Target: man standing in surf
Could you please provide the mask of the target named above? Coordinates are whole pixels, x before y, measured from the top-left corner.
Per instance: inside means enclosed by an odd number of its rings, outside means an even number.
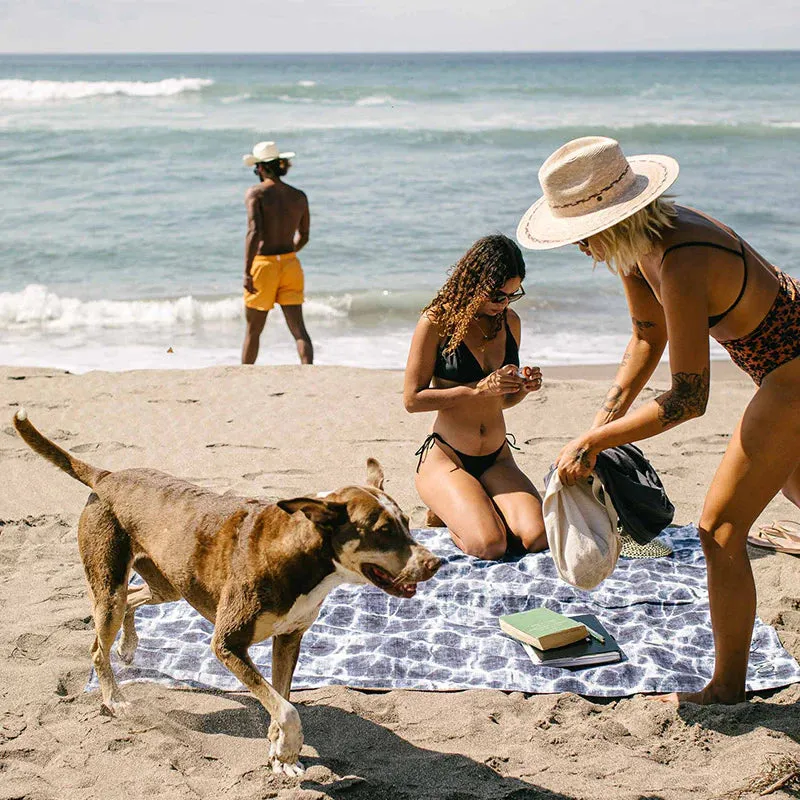
[[[247,231],[245,243],[244,294],[246,330],[242,353],[242,364],[254,364],[258,355],[260,338],[269,312],[277,302],[281,307],[288,327],[295,340],[301,364],[313,364],[313,347],[303,321],[302,306],[304,298],[304,274],[296,254],[308,243],[310,220],[308,202],[305,193],[283,182],[282,177],[288,172],[294,152],[280,153],[274,142],[260,142],[243,159],[245,166],[252,166],[261,183],[248,189],[245,198],[247,213]]]

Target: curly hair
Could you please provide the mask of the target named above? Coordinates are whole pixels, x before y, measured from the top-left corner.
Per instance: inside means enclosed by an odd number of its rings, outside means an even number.
[[[470,324],[477,315],[478,311],[494,291],[500,289],[509,279],[516,278],[524,279],[526,271],[523,256],[518,246],[508,236],[497,234],[480,238],[450,270],[448,279],[431,302],[423,311],[437,325],[440,334],[446,339],[444,354],[452,353],[464,339]],[[506,315],[505,311],[494,319],[492,330],[487,338],[494,338],[500,330]]]

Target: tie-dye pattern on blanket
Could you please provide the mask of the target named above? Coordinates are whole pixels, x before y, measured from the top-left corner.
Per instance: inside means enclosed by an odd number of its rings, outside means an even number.
[[[518,560],[487,562],[463,555],[452,543],[446,529],[417,529],[413,535],[445,560],[434,580],[420,585],[417,596],[410,600],[394,598],[371,586],[341,586],[328,595],[317,621],[305,635],[293,684],[294,689],[336,684],[362,688],[439,690],[490,688],[536,693],[573,692],[589,696],[625,696],[637,693],[699,690],[708,681],[714,666],[704,559],[694,526],[668,529],[663,536],[675,550],[672,557],[649,560],[621,560],[613,576],[590,593],[572,588],[558,578],[549,553],[532,554]],[[213,627],[183,601],[137,610],[139,648],[131,666],[114,663],[120,681],[145,680],[240,691],[243,687],[214,657],[209,647]],[[499,631],[497,617],[542,605],[563,613],[595,613],[618,640],[627,658],[621,663],[577,670],[533,666],[522,647]],[[800,666],[782,647],[774,629],[757,620],[752,640],[747,689],[769,689],[800,681]],[[270,642],[252,646],[250,656],[267,677],[271,668]],[[97,687],[94,675],[87,688]]]

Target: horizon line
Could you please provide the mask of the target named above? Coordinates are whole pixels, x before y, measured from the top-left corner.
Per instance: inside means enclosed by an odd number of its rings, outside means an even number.
[[[302,51],[298,50],[276,51],[182,50],[169,51],[157,50],[121,50],[63,51],[53,50],[31,51],[0,51],[0,57],[11,56],[166,56],[174,55],[199,56],[331,56],[339,55],[346,56],[437,55],[603,55],[626,54],[691,54],[800,53],[800,48],[764,48],[738,47],[737,48],[639,49],[619,49],[603,50],[599,49],[551,50],[402,50],[360,51]]]

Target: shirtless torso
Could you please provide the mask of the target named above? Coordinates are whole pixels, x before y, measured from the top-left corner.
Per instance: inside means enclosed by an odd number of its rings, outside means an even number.
[[[264,165],[256,165],[256,171],[262,179],[260,183],[248,189],[245,198],[247,213],[244,276],[246,330],[242,353],[242,364],[254,364],[258,355],[260,338],[268,313],[276,303],[280,305],[291,334],[295,340],[300,361],[304,364],[313,364],[313,347],[303,319],[304,277],[302,268],[295,254],[303,248],[309,239],[310,219],[308,201],[305,193],[282,181],[278,175]]]
[[[282,254],[300,251],[307,241],[310,223],[308,202],[305,193],[279,180],[267,179],[249,189],[246,195],[246,203],[248,218],[248,229],[247,252],[253,256]]]

